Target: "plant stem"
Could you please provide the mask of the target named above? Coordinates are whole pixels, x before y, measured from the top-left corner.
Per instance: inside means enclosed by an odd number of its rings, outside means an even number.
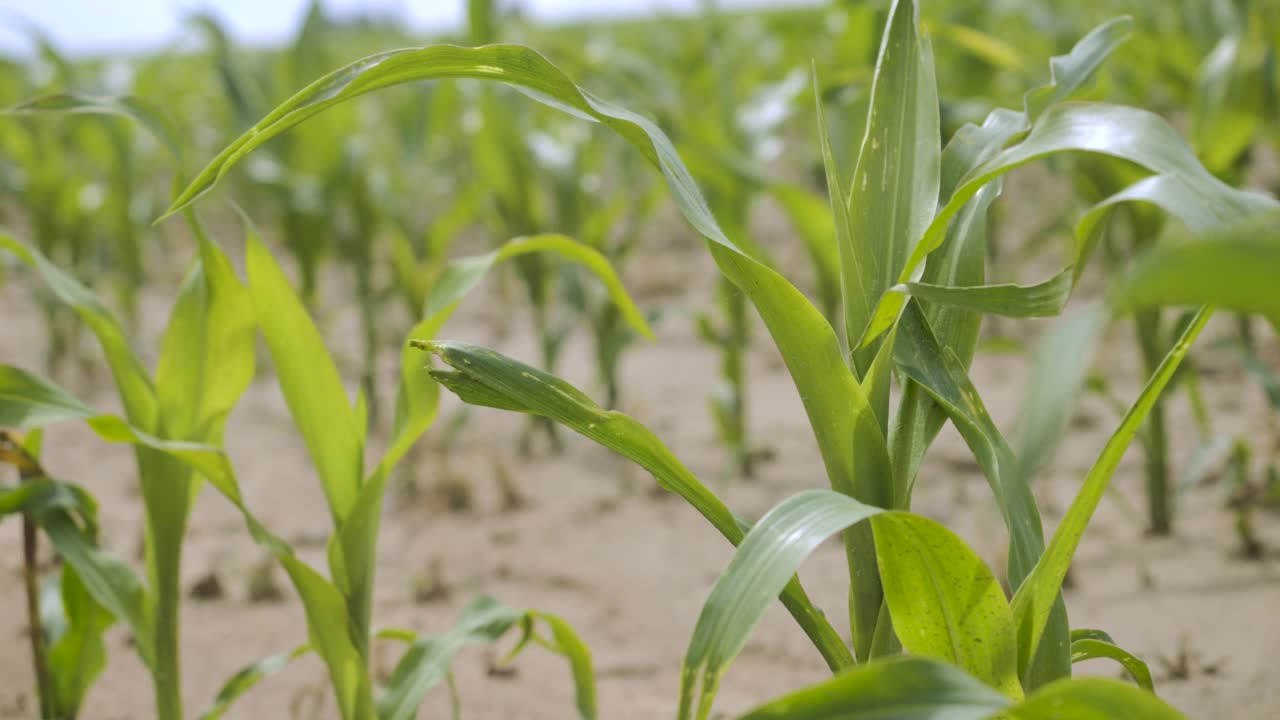
[[[41,716],[44,717],[54,711],[54,698],[44,631],[40,615],[39,598],[38,539],[36,523],[30,513],[23,513],[22,520],[23,546],[23,578],[25,586],[33,672],[34,672]],[[28,479],[23,472],[23,480]]]
[[[1147,418],[1146,463],[1145,467],[1150,531],[1156,535],[1169,535],[1172,529],[1172,499],[1169,486],[1168,467],[1168,443],[1164,403],[1158,399]],[[1160,310],[1149,310],[1138,313],[1135,319],[1145,374],[1150,377],[1159,366],[1164,356],[1160,340]]]
[[[40,614],[39,601],[38,527],[32,514],[24,512],[22,516],[23,577],[27,608],[33,671],[35,679],[41,717],[50,717],[57,713],[43,625]],[[0,430],[0,462],[12,465],[18,469],[20,482],[28,482],[43,475],[42,469],[13,436]]]

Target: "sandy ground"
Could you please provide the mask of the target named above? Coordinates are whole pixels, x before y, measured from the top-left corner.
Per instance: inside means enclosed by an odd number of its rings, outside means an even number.
[[[670,718],[677,699],[680,662],[702,602],[730,557],[730,546],[678,497],[654,495],[650,478],[583,438],[569,435],[565,454],[520,458],[514,453],[524,418],[476,409],[449,454],[425,447],[410,463],[414,480],[403,479],[389,492],[379,551],[375,624],[433,632],[449,627],[469,599],[487,593],[507,604],[557,613],[573,624],[593,650],[602,718]],[[1280,716],[1280,685],[1274,682],[1273,659],[1280,650],[1280,569],[1274,555],[1251,561],[1239,559],[1222,483],[1193,488],[1181,499],[1179,526],[1171,539],[1145,538],[1139,451],[1130,452],[1078,555],[1067,600],[1073,626],[1101,628],[1151,662],[1160,694],[1193,718],[1263,720]],[[192,717],[209,704],[224,679],[251,660],[288,650],[306,639],[301,608],[281,572],[274,575],[282,600],[252,601],[251,586],[265,560],[228,503],[207,488],[196,505],[187,542],[184,581],[189,587],[213,574],[224,590],[220,599],[189,599],[184,608],[184,692]],[[705,401],[716,374],[716,356],[692,334],[690,316],[709,293],[715,269],[692,240],[682,239],[657,249],[665,263],[625,278],[646,303],[669,306],[656,342],[639,344],[625,357],[625,410],[645,422],[709,485],[719,476],[724,457],[715,440]],[[329,521],[320,487],[271,377],[262,373],[230,420],[227,443],[251,509],[320,567]],[[794,389],[762,330],[750,359],[752,428],[774,455],[754,479],[729,481],[722,494],[734,511],[755,518],[790,493],[825,484],[820,461]],[[571,718],[573,687],[563,661],[534,648],[517,660],[513,673],[490,673],[499,651],[471,646],[455,662],[465,718]],[[55,475],[87,485],[100,499],[107,545],[137,563],[142,513],[128,448],[105,446],[80,427],[53,429],[46,442],[46,464]],[[952,526],[994,563],[1001,564],[1005,535],[984,480],[960,438],[948,427],[927,457],[917,486],[915,509]],[[760,701],[826,677],[824,665],[780,605],[771,610],[724,680],[716,708],[727,717]],[[22,597],[18,523],[6,522],[0,536],[0,718],[33,716]],[[1037,491],[1049,525],[1055,523],[1118,419],[1104,402],[1085,399],[1068,439]],[[228,718],[336,717],[319,660],[302,659],[245,695]],[[1258,447],[1268,436],[1264,398],[1230,358],[1205,351],[1206,389],[1218,431],[1241,432]],[[83,718],[117,720],[150,716],[150,684],[122,628],[109,634],[110,664],[93,691]],[[39,370],[42,330],[21,283],[0,289],[0,360]],[[1027,363],[1018,353],[984,353],[975,362],[974,379],[1001,428],[1012,428]],[[517,313],[512,334],[498,339],[493,328],[499,314],[490,283],[441,336],[487,343],[529,361],[536,355]],[[800,573],[812,597],[834,617],[842,617],[847,584],[842,549],[827,542]],[[1127,328],[1120,327],[1099,361],[1124,400],[1133,398],[1139,379]],[[1198,442],[1183,396],[1172,400],[1174,466],[1182,468]],[[595,389],[585,337],[577,337],[568,349],[561,373],[581,386]],[[103,409],[117,405],[106,380],[63,379]],[[451,511],[437,488],[446,479],[470,489],[469,508]],[[1280,520],[1264,511],[1257,519],[1263,540],[1280,549]],[[448,696],[442,686],[430,694],[421,717],[447,717]],[[503,509],[502,476],[508,475],[525,501],[517,510]],[[338,308],[328,336],[349,337],[350,314]],[[440,584],[426,601],[415,600],[415,586],[433,574]],[[160,324],[168,294],[148,298],[152,325]],[[1000,329],[1029,336],[1048,325],[1004,322]],[[1093,660],[1077,670],[1116,676],[1116,666]],[[395,647],[378,650],[380,668],[393,667]],[[1268,363],[1279,364],[1275,338],[1267,336]],[[443,418],[459,406],[449,395]]]

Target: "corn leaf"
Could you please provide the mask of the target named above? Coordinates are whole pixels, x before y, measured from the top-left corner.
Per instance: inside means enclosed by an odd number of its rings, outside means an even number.
[[[174,159],[180,161],[182,157],[181,146],[177,134],[163,112],[145,99],[133,96],[97,96],[73,92],[63,92],[32,98],[4,110],[5,114],[62,113],[115,116],[128,118],[147,129]]]
[[[251,297],[239,280],[226,254],[201,231],[199,235],[199,257],[187,278],[172,311],[162,342],[155,374],[155,383],[161,421],[167,434],[172,437],[199,439],[220,446],[226,419],[254,377],[256,320]]]
[[[1077,629],[1072,631],[1071,651],[1073,664],[1087,660],[1104,658],[1113,660],[1121,665],[1139,687],[1154,693],[1154,685],[1149,667],[1146,662],[1115,644],[1111,637],[1102,631]]]
[[[832,535],[882,511],[840,493],[827,490],[809,490],[796,494],[774,507],[748,532],[704,604],[685,655],[682,671],[679,719],[692,718],[696,702],[696,718],[707,718],[721,678],[773,601],[794,576],[800,565],[818,545]]]
[[[96,544],[65,510],[53,509],[41,513],[37,520],[59,555],[75,572],[85,589],[107,612],[125,622],[135,637],[138,651],[145,664],[152,666],[155,662],[153,633],[153,602],[132,570],[120,560],[98,548]]]
[[[1212,312],[1206,309],[1200,311],[1151,377],[1092,467],[1045,551],[1023,583],[1017,587],[1011,605],[1017,629],[1020,664],[1025,665],[1036,652],[1046,632],[1045,628],[1055,605],[1059,600],[1061,585],[1081,538],[1123,455],[1156,401],[1172,377]]]
[[[250,291],[263,335],[275,366],[280,388],[321,480],[335,527],[340,527],[356,503],[362,472],[363,435],[342,381],[318,331],[280,268],[256,234],[251,229],[247,240],[246,261]]]
[[[491,350],[457,342],[416,343],[418,346],[437,356],[454,371],[432,371],[432,376],[451,389],[458,388],[462,400],[483,399],[485,405],[497,405],[550,418],[629,459],[652,473],[659,486],[682,497],[733,544],[741,543],[744,533],[732,512],[677,459],[652,432],[628,416],[615,411],[605,411],[578,389],[556,377]],[[808,600],[798,582],[794,580],[783,591],[783,603],[818,647],[833,670],[852,664],[852,658],[825,618]]]
[[[587,268],[601,280],[623,317],[634,330],[646,337],[652,338],[652,332],[642,314],[631,299],[607,259],[596,250],[564,235],[546,234],[511,240],[492,252],[483,255],[453,261],[448,265],[432,287],[425,306],[424,315],[429,318],[438,314],[452,311],[463,295],[478,284],[491,267],[500,262],[531,253],[550,251],[575,261]]]
[[[1119,311],[1130,311],[1158,305],[1210,303],[1235,310],[1260,313],[1280,329],[1280,293],[1276,293],[1276,278],[1280,276],[1280,212],[1269,212],[1226,229],[1201,234],[1195,241],[1159,247],[1138,260],[1134,268],[1123,276],[1111,289],[1110,304]]]
[[[10,251],[24,263],[37,271],[49,289],[64,303],[73,308],[83,322],[94,332],[100,343],[111,370],[129,421],[141,429],[149,432],[154,431],[157,410],[155,392],[151,379],[142,362],[126,338],[124,331],[116,318],[89,289],[54,265],[38,250],[0,231],[0,246]]]
[[[1097,103],[1067,103],[1051,106],[1035,121],[1025,139],[1001,152],[966,174],[947,203],[941,207],[902,272],[898,282],[909,282],[918,267],[944,240],[947,225],[969,199],[990,180],[1034,160],[1065,152],[1085,152],[1101,154],[1130,161],[1154,173],[1177,176],[1182,183],[1163,186],[1178,188],[1178,198],[1162,205],[1187,200],[1213,210],[1191,209],[1184,212],[1205,216],[1215,212],[1228,216],[1247,217],[1268,205],[1269,201],[1254,193],[1234,189],[1209,174],[1177,133],[1158,115],[1135,108]],[[861,343],[867,345],[891,325],[905,304],[905,298],[897,293],[883,296]],[[1191,193],[1182,192],[1183,184],[1191,188]],[[1082,270],[1077,262],[1076,274]]]
[[[211,706],[200,715],[201,720],[216,720],[222,717],[233,702],[263,679],[280,671],[291,661],[310,652],[312,648],[308,645],[301,645],[289,653],[264,658],[239,670],[223,684]]]
[[[468,604],[456,626],[444,634],[414,640],[393,671],[385,693],[377,703],[378,720],[410,720],[417,716],[419,706],[428,691],[446,677],[453,658],[459,650],[469,644],[495,642],[516,625],[521,625],[527,638],[535,638],[533,624],[539,620],[547,622],[552,629],[554,642],[538,639],[539,643],[568,658],[573,671],[577,692],[579,715],[584,720],[592,720],[596,717],[594,679],[586,646],[563,620],[552,615],[508,608],[487,597],[480,597]],[[525,646],[523,639],[512,655]]]
[[[864,414],[865,400],[846,364],[834,329],[801,293],[780,275],[741,250],[724,234],[668,137],[650,120],[597,98],[577,87],[568,77],[536,52],[518,46],[496,45],[474,48],[441,45],[423,48],[393,51],[367,57],[326,75],[303,89],[222,150],[175,199],[166,216],[173,214],[213,187],[234,165],[263,143],[323,110],[363,94],[402,83],[445,78],[487,79],[512,84],[538,101],[580,118],[598,121],[628,141],[661,170],[675,202],[687,221],[708,240],[708,247],[721,271],[752,300],[773,336],[801,396],[833,486],[852,487],[853,479],[854,420]],[[886,454],[880,448],[868,448],[857,455]]]
[[[196,442],[163,440],[132,425],[118,416],[100,413],[77,399],[65,390],[45,378],[12,366],[0,365],[0,423],[25,428],[40,428],[56,422],[71,420],[82,420],[100,437],[108,442],[133,444],[157,451],[173,458],[207,478],[229,497],[238,499],[239,495],[229,461],[224,453],[216,447]]]
[[[949,229],[947,239],[941,249],[929,257],[923,278],[925,282],[956,288],[981,285],[984,279],[987,253],[987,215],[990,205],[1002,192],[1003,180],[997,179],[986,186],[965,206]],[[920,461],[948,416],[916,382],[906,378],[898,412],[894,415],[889,442],[892,457],[894,508],[908,508]],[[923,309],[940,345],[955,353],[965,368],[970,365],[977,345],[982,317],[979,313],[951,306],[929,303]],[[953,146],[948,145],[942,156],[944,168]]]
[[[804,245],[814,267],[819,303],[824,315],[833,325],[838,322],[841,300],[840,260],[833,217],[829,204],[807,189],[794,184],[776,184],[768,186],[768,192],[776,200]],[[842,187],[836,183],[835,188]]]
[[[905,650],[915,656],[939,658],[968,672],[1011,698],[1020,699],[1023,692],[1019,681],[1013,619],[1004,592],[984,562],[959,537],[935,521],[905,513],[888,513],[871,519],[875,534],[877,559],[894,628]]]
[[[1009,699],[953,666],[925,658],[905,657],[891,660],[878,661],[857,667],[816,685],[789,694],[760,706],[743,716],[739,720],[881,720],[887,718],[898,720],[983,720],[995,716],[1010,703]]]
[[[954,352],[939,346],[923,314],[914,302],[908,306],[899,323],[895,357],[901,370],[930,395],[947,414],[970,448],[986,475],[1010,536],[1008,575],[1010,585],[1017,590],[1031,572],[1045,547],[1039,511],[1028,484],[1018,477],[1016,460],[1011,448],[992,420]],[[1051,640],[1035,659],[1020,657],[1019,670],[1026,686],[1035,687],[1046,681],[1069,675],[1067,612],[1059,596],[1050,599],[1053,616],[1050,631]]]
[[[1118,17],[1099,25],[1079,40],[1068,54],[1050,58],[1051,81],[1046,85],[1029,91],[1024,95],[1024,110],[1020,112],[1001,108],[992,111],[981,126],[966,124],[956,132],[944,151],[941,162],[941,181],[940,200],[948,202],[963,177],[976,167],[990,159],[1014,136],[1028,129],[1032,120],[1052,104],[1066,100],[1080,88],[1112,52],[1129,37],[1133,22],[1130,17]]]
[[[892,291],[912,296],[936,304],[982,313],[1013,317],[1042,317],[1058,315],[1064,307],[1072,289],[1072,275],[1069,267],[1045,282],[1029,286],[1014,284],[1005,284],[970,286],[952,286],[920,282],[911,282],[893,286]]]
[[[63,632],[48,637],[48,663],[54,677],[54,689],[59,711],[67,717],[77,716],[91,686],[105,668],[107,657],[103,634],[114,622],[115,618],[89,592],[72,566],[65,565],[50,578],[50,586],[57,596],[53,600],[63,622]],[[44,613],[45,604],[42,600],[42,622],[47,632],[53,624]]]
[[[1004,711],[1009,720],[1055,720],[1059,718],[1070,718],[1074,720],[1113,720],[1120,717],[1129,720],[1184,720],[1185,716],[1162,701],[1152,693],[1114,680],[1099,678],[1080,678],[1064,680],[1051,684],[1028,698],[1024,703]]]
[[[1040,468],[1049,465],[1064,436],[1072,414],[1075,400],[1084,384],[1109,318],[1106,308],[1100,303],[1094,303],[1051,329],[1038,342],[1031,360],[1031,374],[1027,382],[1018,422],[1018,476],[1029,483]]]
[[[888,15],[873,78],[866,127],[847,199],[851,244],[840,244],[842,278],[845,286],[862,290],[860,294],[846,292],[845,319],[850,348],[858,348],[880,296],[895,283],[936,210],[940,178],[940,138],[937,87],[930,44],[921,33],[919,7],[913,0],[893,0]],[[865,353],[853,355],[858,373],[865,372],[871,356]]]
[[[1272,198],[1258,194],[1242,195],[1242,202],[1245,207],[1201,202],[1196,187],[1178,175],[1162,174],[1147,177],[1094,205],[1078,221],[1076,227],[1075,263],[1077,279],[1101,238],[1107,220],[1116,207],[1123,203],[1138,202],[1150,204],[1179,219],[1194,233],[1202,234],[1214,230],[1221,230],[1239,224],[1243,217],[1275,211],[1280,205]]]

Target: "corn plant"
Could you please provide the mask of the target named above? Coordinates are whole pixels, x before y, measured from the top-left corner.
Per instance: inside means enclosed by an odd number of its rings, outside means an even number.
[[[389,472],[433,419],[438,393],[427,375],[406,364],[391,445],[374,470],[361,481],[366,414],[360,398],[353,406],[313,323],[265,247],[251,233],[248,245],[249,286],[240,285],[223,253],[202,236],[203,254],[185,285],[164,344],[155,387],[206,400],[179,416],[218,442],[227,413],[252,376],[252,328],[262,326],[287,401],[324,486],[336,528],[330,544],[332,582],[298,559],[286,543],[269,532],[244,505],[235,473],[225,455],[211,445],[161,439],[122,418],[97,412],[49,381],[13,366],[0,366],[0,424],[34,428],[69,419],[85,420],[104,440],[135,443],[148,463],[172,462],[177,473],[159,476],[189,493],[181,497],[184,522],[198,471],[241,510],[251,534],[288,572],[307,612],[310,642],[286,656],[265,659],[246,668],[229,681],[204,717],[216,717],[240,694],[291,659],[314,649],[325,660],[343,718],[411,718],[427,690],[442,679],[455,652],[467,643],[496,640],[512,628],[521,627],[520,649],[533,640],[570,658],[582,718],[594,717],[594,691],[587,648],[563,620],[541,612],[511,610],[485,598],[468,605],[456,629],[442,636],[421,638],[409,631],[389,629],[378,635],[410,644],[376,704],[370,665],[372,583],[381,498]],[[64,604],[78,631],[71,640],[85,644],[81,655],[62,648],[63,634],[33,645],[42,707],[74,709],[104,662],[99,649],[101,632],[113,617],[124,619],[136,635],[138,651],[154,675],[158,717],[181,718],[177,649],[177,606],[166,606],[175,591],[181,534],[149,521],[147,553],[154,597],[123,563],[96,549],[93,501],[79,488],[49,480],[31,454],[5,436],[0,458],[21,468],[27,482],[0,495],[0,509],[36,518],[70,568],[62,577]],[[492,264],[528,252],[557,251],[598,271],[639,331],[648,329],[599,254],[566,238],[550,236],[515,241],[496,253],[456,263],[441,279],[415,332],[430,335]],[[148,376],[129,373],[136,362],[117,324],[92,295],[33,250],[9,238],[1,238],[7,248],[40,270],[52,287],[68,298],[100,334],[123,387],[134,392],[135,404],[152,385]],[[174,355],[198,350],[228,361],[214,365],[184,357],[183,376],[173,376]],[[225,380],[217,384],[201,374],[216,370]],[[159,550],[153,537],[165,538],[173,548]],[[156,471],[140,462],[143,473]]]
[[[1054,684],[1069,676],[1074,645],[1059,587],[1077,543],[1116,465],[1212,311],[1201,310],[1166,356],[1094,466],[1064,523],[1047,547],[1028,480],[1057,440],[1070,397],[1044,383],[1030,394],[1018,455],[996,427],[967,375],[982,313],[1030,316],[1058,313],[1097,241],[1092,231],[1113,207],[1135,200],[1152,202],[1196,229],[1212,228],[1277,207],[1273,199],[1232,189],[1208,173],[1172,129],[1154,114],[1123,106],[1067,101],[1128,31],[1126,19],[1106,23],[1052,63],[1052,82],[1026,94],[1022,111],[998,109],[980,125],[963,126],[943,151],[941,147],[932,54],[914,2],[894,2],[887,17],[856,167],[847,186],[832,161],[827,163],[848,352],[827,320],[781,275],[742,250],[725,235],[667,137],[649,121],[586,93],[541,57],[525,48],[438,46],[388,53],[337,71],[309,85],[220,153],[174,201],[173,213],[210,188],[240,159],[262,143],[324,109],[380,87],[415,80],[463,77],[500,80],[603,124],[629,141],[661,169],[681,213],[703,235],[720,271],[752,301],[777,344],[805,406],[833,490],[799,495],[745,534],[743,524],[642,426],[623,414],[601,410],[587,395],[555,377],[486,349],[455,343],[419,341],[450,368],[432,374],[467,402],[549,418],[627,456],[653,473],[660,485],[681,495],[741,549],[710,599],[686,657],[680,715],[707,717],[721,674],[772,597],[780,598],[835,672],[900,652],[941,658],[982,679],[1003,695],[974,717],[1030,711],[1094,692],[1094,683]],[[1034,160],[1066,151],[1104,154],[1138,164],[1153,174],[1099,204],[1082,222],[1075,266],[1036,286],[983,285],[984,218],[1006,172]],[[1010,536],[1008,580],[1016,595],[1009,606],[990,572],[943,529],[907,513],[921,459],[943,422],[954,423],[986,474]],[[797,563],[819,540],[841,532],[849,563],[851,648],[792,577]],[[1074,317],[1057,341],[1087,344],[1109,316],[1164,300],[1131,289]],[[1096,709],[1103,716],[1177,717],[1166,705],[1108,684]],[[903,608],[902,597],[934,572],[957,573],[922,605]],[[837,679],[898,675],[918,665],[876,663]],[[1082,378],[1077,354],[1066,353],[1066,378]],[[894,376],[898,378],[898,412],[889,415]],[[1096,632],[1075,638],[1108,645]]]
[[[154,374],[148,373],[116,318],[88,289],[52,264],[41,252],[7,235],[0,237],[0,245],[34,270],[59,300],[72,308],[97,337],[111,369],[126,416],[103,415],[45,378],[12,366],[4,365],[0,424],[35,429],[56,421],[83,420],[106,441],[133,443],[145,513],[144,551],[148,578],[145,586],[124,564],[94,550],[88,519],[76,524],[64,510],[49,516],[59,526],[43,526],[60,555],[67,561],[95,601],[131,628],[137,651],[153,677],[156,716],[179,719],[182,713],[179,644],[180,571],[182,543],[191,506],[200,485],[198,473],[208,476],[225,473],[225,458],[218,449],[227,417],[253,376],[252,319],[243,290],[222,250],[202,235],[199,254],[172,310]],[[83,502],[78,505],[83,519],[89,517]]]
[[[115,620],[89,594],[73,567],[64,567],[46,578],[43,589],[37,564],[40,528],[53,528],[50,534],[58,534],[65,545],[67,534],[81,537],[83,548],[96,548],[97,532],[96,502],[82,487],[59,485],[50,480],[38,460],[42,434],[34,430],[25,441],[7,431],[0,431],[0,461],[17,469],[21,484],[0,490],[0,515],[22,513],[23,575],[32,663],[39,717],[77,717],[86,694],[105,665],[106,657],[101,635]]]
[[[251,234],[247,250],[248,289],[287,404],[324,489],[334,529],[329,541],[329,579],[296,557],[286,543],[268,533],[244,505],[234,484],[227,496],[241,508],[254,538],[285,568],[305,608],[310,642],[287,654],[252,663],[229,680],[205,717],[218,717],[241,693],[294,658],[313,650],[324,660],[342,718],[412,718],[427,691],[445,677],[453,655],[466,643],[495,640],[515,626],[524,628],[520,648],[532,638],[569,658],[578,690],[579,713],[585,718],[594,718],[594,690],[586,647],[564,621],[546,614],[508,609],[488,599],[477,600],[466,609],[457,627],[443,636],[424,638],[404,629],[375,632],[372,626],[373,583],[382,500],[390,472],[435,418],[438,392],[407,356],[403,366],[392,435],[387,449],[372,471],[364,473],[367,416],[362,393],[351,403],[336,367],[304,305],[264,245]],[[428,303],[427,315],[414,329],[429,336],[448,318],[462,296],[496,262],[525,253],[550,250],[581,258],[593,268],[603,267],[601,261],[587,249],[562,236],[517,240],[490,255],[459,262],[438,282]],[[409,642],[382,694],[376,697],[370,650],[376,636]],[[552,628],[549,641],[535,630],[542,623]],[[621,293],[617,280],[606,273],[604,279]]]

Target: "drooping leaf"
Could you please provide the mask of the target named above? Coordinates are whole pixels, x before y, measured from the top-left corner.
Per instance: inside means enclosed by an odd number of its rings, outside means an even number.
[[[171,124],[162,111],[147,100],[133,96],[96,96],[73,92],[62,92],[29,99],[3,110],[7,114],[63,113],[118,116],[129,118],[147,129],[171,155],[173,159],[180,161],[182,157],[181,145]]]
[[[942,242],[949,222],[978,190],[993,179],[1015,168],[1041,158],[1065,152],[1097,153],[1130,161],[1156,174],[1176,176],[1180,182],[1164,186],[1179,189],[1177,201],[1193,202],[1197,207],[1185,209],[1183,213],[1209,217],[1215,213],[1248,217],[1271,205],[1272,201],[1258,194],[1231,188],[1207,172],[1184,142],[1163,118],[1144,110],[1108,104],[1067,102],[1054,105],[1043,112],[1022,141],[1004,150],[966,174],[947,203],[941,207],[899,277],[899,282],[909,282],[919,266]],[[890,293],[882,298],[863,341],[866,345],[891,325],[905,305],[905,297]],[[1076,273],[1083,271],[1077,262]],[[1182,192],[1188,186],[1191,193]]]
[[[580,118],[598,121],[631,143],[662,172],[676,204],[688,222],[709,241],[707,246],[722,272],[752,300],[770,330],[801,396],[832,484],[848,488],[853,483],[853,420],[862,414],[848,410],[865,406],[854,378],[848,369],[833,328],[799,291],[776,272],[744,253],[724,234],[670,140],[648,119],[603,101],[577,87],[566,75],[534,51],[516,46],[496,45],[474,48],[441,45],[417,49],[393,51],[364,58],[319,79],[282,104],[219,153],[176,198],[166,216],[178,211],[212,188],[236,163],[267,141],[328,107],[381,88],[414,81],[450,78],[488,79],[513,85],[539,101]]]
[[[456,342],[415,343],[443,360],[453,371],[433,371],[432,376],[451,389],[457,388],[464,400],[481,399],[485,405],[497,405],[550,418],[631,460],[652,473],[659,486],[682,497],[733,544],[741,543],[744,533],[733,513],[672,454],[653,433],[630,417],[617,411],[605,411],[578,389],[556,377],[490,350]],[[811,605],[797,581],[792,581],[783,593],[782,601],[835,670],[852,664],[852,658],[823,615]]]
[[[475,287],[493,265],[509,259],[536,252],[553,252],[583,265],[603,282],[611,298],[632,328],[647,338],[653,336],[643,315],[631,299],[607,259],[596,250],[567,236],[555,234],[544,234],[511,240],[493,252],[451,262],[437,279],[428,296],[424,313],[426,319],[450,311],[471,288]]]
[[[1072,643],[1071,648],[1073,664],[1087,660],[1103,658],[1112,660],[1120,664],[1139,687],[1154,693],[1154,686],[1151,673],[1147,663],[1140,658],[1115,644],[1111,637],[1104,632],[1093,630],[1078,630],[1072,630]]]
[[[1276,293],[1276,278],[1280,272],[1280,211],[1260,215],[1224,230],[1203,234],[1191,242],[1158,247],[1138,260],[1134,268],[1115,283],[1109,297],[1110,304],[1121,312],[1168,304],[1198,305],[1210,303],[1235,310],[1260,313],[1280,329],[1280,293]]]
[[[100,437],[109,442],[134,444],[157,451],[180,461],[190,469],[200,473],[229,497],[238,500],[239,496],[230,464],[224,452],[210,445],[185,441],[163,440],[134,426],[117,416],[100,413],[47,379],[13,366],[0,365],[0,422],[27,428],[44,427],[52,423],[69,420],[82,420]]]
[[[398,662],[377,707],[377,720],[410,720],[415,717],[427,692],[446,677],[453,659],[457,652],[469,644],[495,642],[517,624],[523,624],[528,637],[533,637],[532,623],[545,620],[552,628],[554,643],[543,641],[549,649],[564,655],[569,659],[574,672],[579,714],[582,720],[595,720],[594,682],[589,654],[580,639],[564,621],[554,616],[508,608],[487,597],[481,597],[467,604],[457,625],[443,634],[415,639]],[[525,645],[522,641],[517,651]]]
[[[216,720],[222,717],[233,702],[263,679],[280,671],[291,661],[311,651],[310,645],[301,645],[289,653],[266,657],[239,670],[224,683],[210,707],[201,714],[201,720]]]

